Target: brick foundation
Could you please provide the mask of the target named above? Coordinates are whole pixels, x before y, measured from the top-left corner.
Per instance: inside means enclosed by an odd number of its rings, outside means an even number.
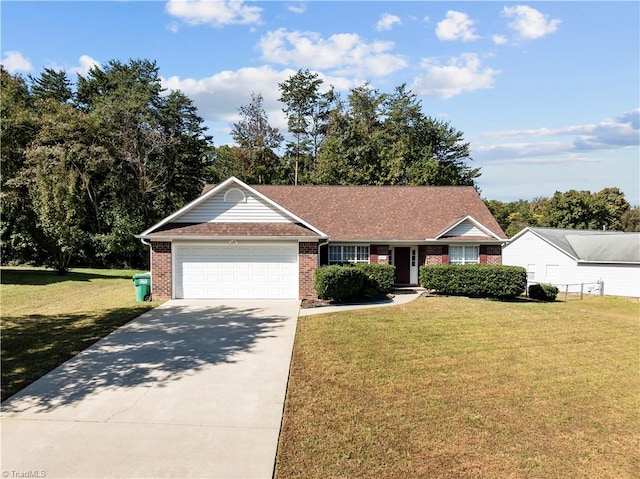
[[[172,250],[170,242],[151,242],[151,253],[152,297],[153,301],[164,301],[172,298]]]
[[[299,245],[299,299],[313,299],[317,298],[317,294],[314,288],[314,273],[318,266],[318,243],[310,242],[301,242]]]

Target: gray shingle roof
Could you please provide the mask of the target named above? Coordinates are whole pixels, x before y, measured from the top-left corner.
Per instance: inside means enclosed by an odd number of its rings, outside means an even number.
[[[615,263],[640,263],[640,233],[626,233],[610,231],[547,228],[529,227],[531,231],[579,261],[588,262]]]

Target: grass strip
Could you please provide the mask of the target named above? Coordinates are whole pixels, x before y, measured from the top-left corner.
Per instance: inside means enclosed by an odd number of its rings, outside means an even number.
[[[77,269],[61,277],[49,270],[34,268],[1,268],[1,287],[0,285],[2,325],[1,352],[2,370],[2,400],[6,399],[119,327],[160,303],[136,303],[132,278],[136,271],[122,270]]]
[[[599,477],[636,478],[640,469],[638,446],[640,436],[639,301],[621,298],[589,297],[582,301],[546,303],[473,300],[458,298],[421,298],[405,306],[302,317],[299,321],[276,467],[276,477],[333,478],[375,477],[380,478],[433,477],[442,478],[491,477],[563,478],[570,477]]]

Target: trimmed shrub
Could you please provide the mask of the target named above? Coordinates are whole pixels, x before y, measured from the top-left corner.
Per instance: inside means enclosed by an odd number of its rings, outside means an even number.
[[[391,265],[379,264],[359,263],[355,265],[355,269],[363,272],[367,277],[371,284],[371,287],[376,291],[374,292],[385,294],[391,292],[395,279],[395,266]]]
[[[531,284],[528,289],[528,294],[530,298],[538,300],[551,302],[555,301],[559,290],[558,288],[552,285],[548,284]]]
[[[331,299],[340,301],[361,296],[365,289],[368,279],[364,272],[355,268],[346,266],[331,265],[327,266],[321,266],[317,268],[314,277],[314,287],[320,299]]]
[[[425,288],[434,290],[440,294],[459,296],[482,297],[501,299],[507,299],[515,297],[525,292],[527,281],[527,274],[525,268],[515,266],[495,265],[429,265],[420,267],[420,285]]]

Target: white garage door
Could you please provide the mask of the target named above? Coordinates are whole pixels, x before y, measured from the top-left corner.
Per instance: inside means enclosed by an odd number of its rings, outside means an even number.
[[[234,245],[222,244],[174,245],[175,264],[174,281],[176,298],[194,299],[298,299],[298,243],[242,243]]]

